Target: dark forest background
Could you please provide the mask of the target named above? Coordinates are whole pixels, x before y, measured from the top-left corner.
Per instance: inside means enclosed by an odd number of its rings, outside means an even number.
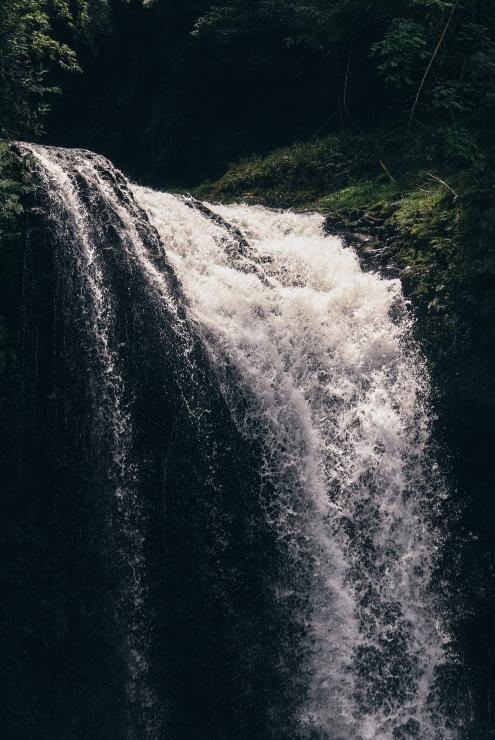
[[[274,206],[313,207],[327,213],[331,229],[372,234],[379,261],[373,267],[393,264],[415,311],[417,335],[428,361],[434,383],[438,437],[452,481],[453,505],[461,513],[444,564],[458,581],[458,635],[475,688],[472,703],[480,740],[493,736],[495,721],[495,500],[492,459],[495,436],[495,2],[491,0],[219,0],[214,6],[208,0],[0,0],[0,155],[0,353],[2,434],[9,440],[16,403],[7,387],[18,368],[15,347],[17,285],[16,255],[25,230],[25,207],[32,184],[26,165],[7,146],[11,138],[90,149],[106,155],[132,179],[162,189],[191,190],[217,200],[245,199]],[[12,520],[22,522],[22,506],[14,502]],[[9,443],[1,449],[2,464],[9,465]],[[7,516],[5,540],[11,543],[13,528]]]
[[[45,142],[93,148],[109,156],[132,175],[164,185],[175,183],[190,186],[221,174],[230,162],[300,140],[304,141],[338,131],[362,132],[384,127],[393,133],[413,136],[431,125],[443,130],[436,143],[452,156],[478,165],[492,133],[495,69],[495,6],[488,0],[314,0],[310,3],[273,0],[234,0],[213,5],[205,0],[144,2],[109,0],[2,0],[2,28],[0,38],[0,130],[5,137],[32,138],[44,135]]]

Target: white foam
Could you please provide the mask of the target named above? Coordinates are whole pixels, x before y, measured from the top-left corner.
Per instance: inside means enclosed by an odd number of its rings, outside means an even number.
[[[433,596],[431,586],[441,535],[431,526],[429,512],[443,493],[429,476],[426,452],[429,436],[427,399],[428,381],[421,358],[409,341],[410,327],[398,283],[361,271],[356,255],[336,238],[323,236],[321,215],[280,212],[242,205],[209,207],[244,233],[252,251],[235,259],[236,237],[178,197],[135,186],[134,193],[156,227],[187,296],[191,318],[197,323],[238,423],[245,434],[262,436],[266,445],[263,472],[275,488],[276,501],[263,501],[269,520],[292,560],[310,580],[310,609],[299,616],[307,628],[307,669],[311,680],[301,718],[301,736],[371,740],[413,736],[428,740],[459,737],[454,722],[443,716],[437,697],[437,673],[449,659],[449,639],[443,622],[440,601]],[[299,584],[279,584],[280,599]],[[390,317],[393,306],[401,318],[395,321]],[[240,394],[250,402],[239,407]]]

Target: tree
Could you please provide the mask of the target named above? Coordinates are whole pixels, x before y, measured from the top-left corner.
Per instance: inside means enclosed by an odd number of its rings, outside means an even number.
[[[60,88],[54,83],[54,74],[58,71],[81,72],[74,50],[61,36],[80,35],[91,38],[96,27],[101,27],[107,13],[107,0],[97,0],[90,4],[89,0],[80,0],[74,5],[68,0],[2,0],[0,35],[0,135],[4,137],[32,137],[40,134],[49,105],[48,101],[52,95],[60,92]]]

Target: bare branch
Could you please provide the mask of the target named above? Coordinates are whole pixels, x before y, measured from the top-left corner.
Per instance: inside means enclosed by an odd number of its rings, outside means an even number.
[[[352,117],[348,108],[347,99],[348,86],[349,82],[349,77],[352,55],[352,45],[349,48],[345,79],[343,95],[343,106],[348,118],[353,126],[357,131],[358,129]]]
[[[429,73],[436,58],[451,22],[455,11],[460,1],[456,0],[455,4],[453,5],[450,13],[437,45],[424,74],[416,95],[409,119],[407,130],[407,137],[409,135],[415,111],[417,107],[421,93]]]
[[[390,172],[384,163],[380,158],[379,161],[378,159],[380,165],[391,181],[391,182],[395,183],[397,181],[396,180]]]
[[[439,177],[430,172],[426,172],[427,175],[432,179],[437,182],[438,182],[448,189],[454,196],[458,198],[460,196],[459,195],[449,184]]]

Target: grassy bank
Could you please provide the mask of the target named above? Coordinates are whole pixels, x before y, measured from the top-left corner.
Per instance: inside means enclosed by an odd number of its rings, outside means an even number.
[[[437,379],[437,386],[446,397],[456,397],[456,407],[466,406],[495,412],[495,395],[493,391],[495,328],[495,193],[486,163],[478,152],[475,140],[459,137],[454,147],[445,132],[438,130],[425,137],[405,140],[404,136],[381,132],[377,136],[342,134],[275,151],[265,158],[255,157],[234,165],[218,181],[201,186],[195,193],[199,197],[225,202],[240,200],[276,207],[318,210],[327,215],[330,224],[338,231],[371,235],[373,240],[361,244],[363,251],[372,252],[383,266],[392,263],[397,267],[417,315],[417,330]]]

